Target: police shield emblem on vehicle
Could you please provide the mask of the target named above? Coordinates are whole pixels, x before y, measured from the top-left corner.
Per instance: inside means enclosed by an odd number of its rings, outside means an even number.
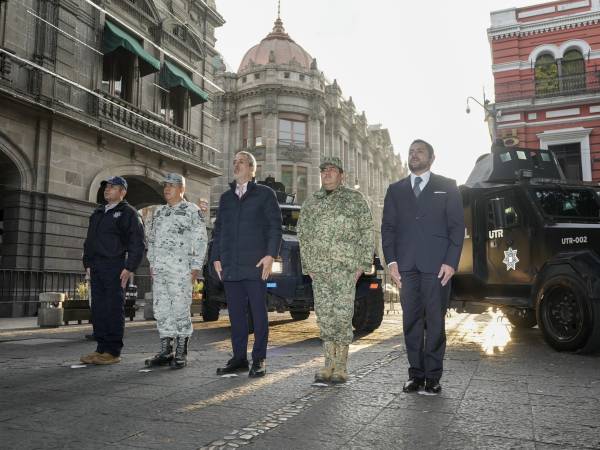
[[[510,269],[515,270],[516,270],[516,265],[519,261],[519,258],[517,256],[517,249],[513,250],[510,246],[507,251],[503,251],[505,256],[503,262],[506,266],[508,272]]]

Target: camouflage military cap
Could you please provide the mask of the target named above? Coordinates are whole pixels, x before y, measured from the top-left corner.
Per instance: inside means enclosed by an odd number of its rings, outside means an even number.
[[[337,157],[324,157],[319,167],[322,171],[326,166],[332,166],[337,167],[342,173],[343,171],[342,161]]]
[[[182,186],[185,186],[185,179],[182,175],[175,173],[168,173],[163,181],[163,184],[168,184],[166,183],[173,184],[178,184]]]

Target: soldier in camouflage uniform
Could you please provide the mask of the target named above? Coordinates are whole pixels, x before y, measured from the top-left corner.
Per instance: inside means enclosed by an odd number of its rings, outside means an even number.
[[[207,245],[206,227],[201,212],[197,206],[183,199],[185,188],[185,178],[178,174],[171,173],[166,176],[164,183],[164,194],[167,204],[158,207],[154,212],[148,235],[148,258],[153,278],[153,308],[161,343],[161,351],[152,358],[146,361],[146,365],[168,365],[177,369],[186,366],[188,342],[193,331],[190,313],[190,306],[192,299],[192,282],[201,271]],[[175,354],[173,355],[172,339],[176,342]]]
[[[373,240],[373,224],[369,206],[361,193],[342,185],[343,169],[340,159],[336,157],[328,157],[320,164],[322,188],[307,199],[303,205],[298,222],[298,233],[303,271],[311,276],[314,296],[314,304],[321,337],[324,344],[325,366],[315,374],[315,381],[341,383],[347,380],[347,359],[349,345],[353,340],[352,319],[354,311],[355,286],[360,275],[371,267],[374,249]]]

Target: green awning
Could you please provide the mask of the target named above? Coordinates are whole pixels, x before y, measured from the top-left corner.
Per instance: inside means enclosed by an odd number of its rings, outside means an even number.
[[[102,50],[104,54],[111,53],[119,48],[123,48],[128,51],[138,56],[141,77],[160,70],[160,61],[149,54],[137,40],[129,34],[108,20],[105,23],[102,46]]]
[[[187,89],[190,97],[191,105],[192,106],[208,101],[209,95],[193,82],[187,74],[172,63],[165,61],[160,74],[160,83],[164,88],[169,89],[177,87],[182,87]]]

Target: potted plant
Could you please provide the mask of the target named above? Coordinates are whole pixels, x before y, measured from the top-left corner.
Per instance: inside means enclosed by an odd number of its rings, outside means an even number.
[[[202,315],[202,302],[204,286],[204,280],[194,280],[192,287],[192,303],[190,307],[190,311],[192,316],[197,313]]]
[[[86,281],[82,281],[76,286],[73,297],[67,296],[66,300],[63,303],[64,312],[63,319],[64,323],[68,324],[69,321],[76,320],[80,325],[84,319],[90,321],[91,315],[89,300],[89,285]]]

